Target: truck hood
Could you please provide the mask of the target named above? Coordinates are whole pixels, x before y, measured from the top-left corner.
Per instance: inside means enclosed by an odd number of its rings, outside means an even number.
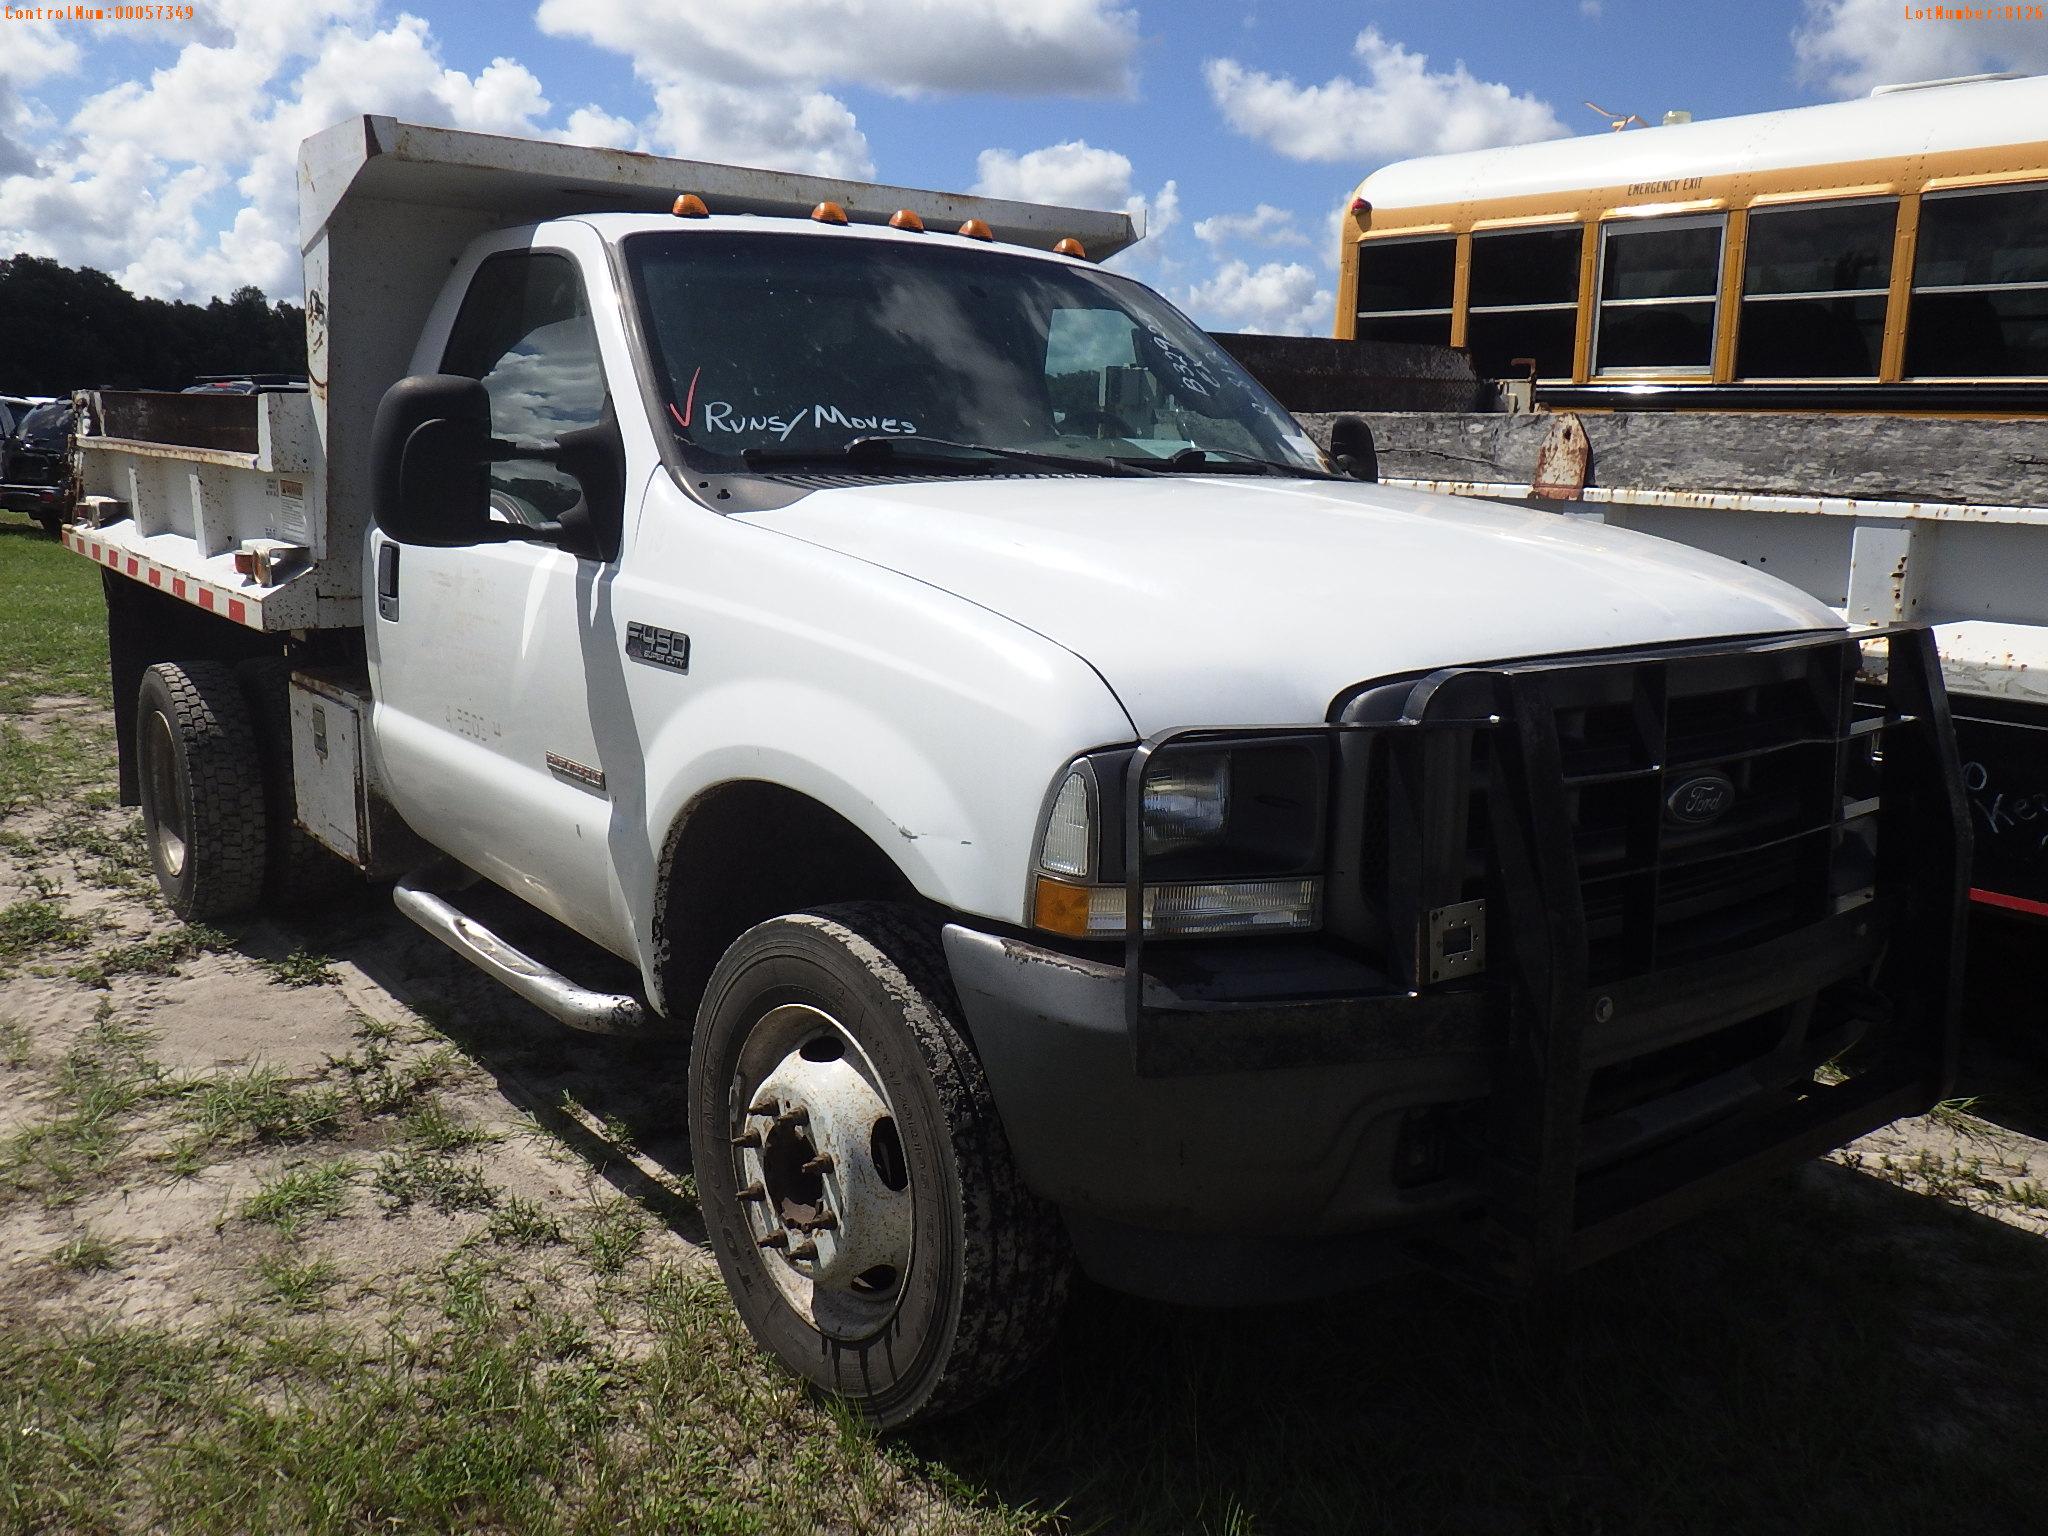
[[[781,508],[740,515],[746,521],[890,569],[1010,618],[1082,657],[1106,680],[1141,733],[1188,725],[1295,723],[1321,720],[1335,694],[1359,681],[1442,666],[1716,637],[1842,626],[1839,615],[1797,589],[1742,565],[1653,537],[1542,511],[1372,485],[1246,477],[1180,476],[1151,479],[981,479],[822,490]]]

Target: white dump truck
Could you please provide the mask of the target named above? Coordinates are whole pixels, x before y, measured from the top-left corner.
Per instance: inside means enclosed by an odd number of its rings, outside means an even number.
[[[211,919],[316,893],[343,867],[388,880],[404,913],[570,1027],[691,1031],[688,1131],[708,1235],[747,1325],[792,1370],[890,1424],[958,1408],[1010,1379],[1051,1336],[1073,1268],[1137,1294],[1222,1304],[1324,1293],[1415,1263],[1489,1286],[1543,1281],[1940,1096],[1950,1077],[1968,824],[1937,665],[1924,631],[1862,629],[1771,576],[1633,532],[1373,485],[1339,440],[1328,456],[1211,340],[1145,286],[1095,265],[1135,238],[1125,217],[455,133],[366,117],[309,139],[300,164],[311,389],[244,396],[85,395],[79,514],[65,542],[104,567],[124,798],[141,806],[160,885],[178,913]],[[491,913],[508,909],[633,980],[577,971]],[[1888,647],[1891,690],[1873,707],[1853,686],[1866,647]]]

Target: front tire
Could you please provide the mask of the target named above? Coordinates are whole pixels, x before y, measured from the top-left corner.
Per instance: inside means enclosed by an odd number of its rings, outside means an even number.
[[[262,892],[266,864],[267,834],[261,751],[251,712],[232,668],[216,661],[155,664],[143,674],[135,723],[142,810],[149,853],[164,900],[186,921],[211,921],[234,916],[254,906]]]
[[[738,1310],[760,1344],[815,1387],[844,1397],[884,1428],[957,1411],[1009,1382],[1049,1344],[1063,1309],[1071,1265],[1056,1213],[1022,1184],[986,1083],[966,1039],[935,933],[904,907],[850,903],[768,921],[740,936],[718,963],[700,1008],[690,1064],[689,1121],[699,1191],[711,1243]]]

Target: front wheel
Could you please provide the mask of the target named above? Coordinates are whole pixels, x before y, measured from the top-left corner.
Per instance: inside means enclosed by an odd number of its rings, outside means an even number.
[[[758,1342],[813,1385],[846,1398],[885,1428],[958,1410],[1010,1381],[1049,1343],[1064,1305],[1070,1265],[1056,1214],[1021,1183],[979,1065],[967,1044],[934,933],[903,907],[851,903],[765,922],[738,938],[715,969],[699,1013],[690,1066],[690,1126],[698,1186],[712,1246],[740,1313]]]

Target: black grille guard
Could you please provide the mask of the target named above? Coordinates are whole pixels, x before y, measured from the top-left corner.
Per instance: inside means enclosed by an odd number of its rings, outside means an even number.
[[[1136,747],[1123,794],[1124,1009],[1140,1075],[1148,1075],[1148,1048],[1220,1005],[1178,998],[1145,974],[1143,787],[1148,766],[1164,752],[1322,736],[1331,743],[1340,793],[1332,808],[1335,827],[1363,749],[1384,741],[1391,765],[1386,863],[1390,932],[1418,940],[1390,945],[1388,994],[1356,1000],[1362,1017],[1395,1018],[1402,1007],[1470,1026],[1483,1016],[1492,1084],[1476,1149],[1484,1210],[1422,1240],[1420,1257],[1486,1289],[1519,1289],[1577,1267],[1674,1222],[1770,1169],[1799,1163],[1942,1098],[1956,1070],[1970,831],[1965,794],[1933,635],[1923,625],[1772,636],[1441,670],[1411,682],[1397,717],[1363,719],[1369,689],[1339,700],[1331,719],[1308,726],[1171,729]],[[1837,723],[1836,825],[1848,818],[1840,788],[1848,744],[1881,729],[1878,794],[1853,808],[1878,822],[1876,885],[1851,908],[1821,911],[1740,952],[1614,982],[1589,980],[1586,918],[1553,698],[1591,671],[1766,659],[1841,658],[1853,682],[1858,649],[1878,641],[1886,645],[1883,715],[1852,719],[1846,682]],[[1609,1167],[1589,1168],[1581,1135],[1592,1068],[1584,1051],[1588,1026],[1616,1010],[1662,1010],[1763,1008],[1837,984],[1862,996],[1873,1044],[1868,1064],[1840,1084],[1803,1083],[1705,1129]],[[1487,911],[1492,958],[1483,977],[1435,985],[1427,975],[1427,915],[1459,900],[1465,875],[1470,742],[1482,734],[1494,746],[1487,818],[1500,912]],[[1859,985],[1881,963],[1884,989]]]

